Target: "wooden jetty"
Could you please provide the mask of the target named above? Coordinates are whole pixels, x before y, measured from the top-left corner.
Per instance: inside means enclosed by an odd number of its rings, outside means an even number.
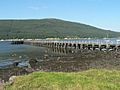
[[[109,42],[105,41],[107,42],[95,41],[85,40],[81,41],[77,40],[52,40],[40,39],[38,40],[21,40],[17,41],[19,40],[13,41],[12,40],[12,44],[24,44],[38,46],[46,47],[59,48],[67,48],[82,49],[87,49],[91,50],[89,49],[94,50],[98,49],[101,50],[119,50],[120,48],[120,44],[114,43],[114,44],[111,42]]]
[[[24,44],[24,41],[22,40],[14,40],[16,41],[12,41],[11,44]]]

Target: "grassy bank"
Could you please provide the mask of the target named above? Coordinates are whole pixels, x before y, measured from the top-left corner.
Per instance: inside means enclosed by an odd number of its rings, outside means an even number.
[[[7,85],[5,86],[5,90],[120,90],[120,71],[112,70],[99,69],[101,70],[92,69],[94,70],[82,71],[84,72],[71,73],[55,72],[35,72],[31,74],[22,76],[18,76],[15,81],[13,85]]]

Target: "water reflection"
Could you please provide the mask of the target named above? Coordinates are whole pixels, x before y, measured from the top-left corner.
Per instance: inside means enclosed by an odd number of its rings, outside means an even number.
[[[63,55],[75,53],[75,51],[79,51],[71,48],[51,48],[47,50],[49,51],[47,52],[51,51],[58,54],[65,54]]]

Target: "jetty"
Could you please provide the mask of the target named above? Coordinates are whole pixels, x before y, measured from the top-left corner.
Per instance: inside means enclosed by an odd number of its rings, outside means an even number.
[[[86,49],[91,50],[89,49],[94,50],[98,49],[101,50],[119,50],[120,48],[120,42],[117,40],[100,39],[99,40],[97,39],[87,39],[71,40],[54,40],[38,39],[33,39],[35,40],[31,39],[28,39],[24,40],[14,40],[13,39],[12,44],[22,44],[31,45],[45,47],[60,48],[66,48],[81,49]]]

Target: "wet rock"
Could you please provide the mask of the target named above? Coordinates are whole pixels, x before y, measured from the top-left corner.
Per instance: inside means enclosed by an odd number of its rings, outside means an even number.
[[[35,71],[33,68],[26,68],[25,70],[29,73],[31,73]]]
[[[12,54],[13,57],[17,55],[16,54]]]
[[[19,62],[16,62],[12,64],[14,65],[12,66],[17,67],[19,64]]]
[[[47,55],[46,53],[44,56],[44,59],[48,59],[49,57],[48,53]]]
[[[0,79],[0,84],[3,83],[5,83],[3,82],[5,81]]]
[[[37,59],[30,59],[29,62],[29,63],[33,64],[31,63],[37,63],[38,62]]]
[[[60,60],[60,57],[58,57],[57,60]]]
[[[19,58],[22,58],[22,56],[19,56]]]
[[[32,68],[35,68],[36,67],[38,62],[37,59],[31,59],[30,58],[29,63]]]

